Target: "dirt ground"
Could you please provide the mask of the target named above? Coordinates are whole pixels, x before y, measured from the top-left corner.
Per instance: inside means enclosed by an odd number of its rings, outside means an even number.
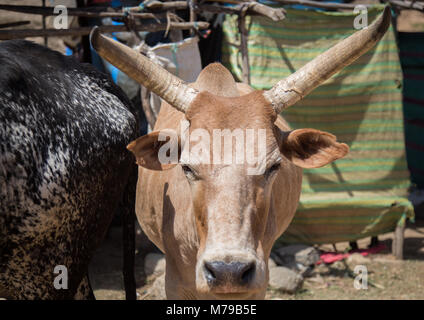
[[[268,289],[266,299],[300,300],[305,299],[402,299],[408,300],[415,299],[424,299],[424,220],[419,220],[414,224],[408,223],[405,234],[404,261],[395,260],[390,251],[393,233],[382,235],[378,238],[388,248],[380,253],[369,256],[359,263],[366,266],[368,271],[368,289],[356,290],[353,285],[355,276],[353,272],[356,262],[341,261],[328,265],[317,265],[311,275],[306,278],[302,288],[294,294],[287,294]],[[96,298],[102,300],[125,298],[121,268],[122,255],[121,250],[121,231],[120,227],[114,227],[110,231],[106,240],[98,251],[90,266],[90,277]],[[152,285],[154,278],[146,279],[143,269],[144,262],[143,255],[147,252],[138,252],[136,256],[136,276],[138,299],[156,299],[155,295],[149,295],[147,290]],[[371,240],[367,238],[358,242],[359,248],[366,248]],[[336,247],[338,251],[342,252],[348,247],[348,243],[338,243]],[[332,245],[323,245],[318,248],[327,251],[333,251]]]

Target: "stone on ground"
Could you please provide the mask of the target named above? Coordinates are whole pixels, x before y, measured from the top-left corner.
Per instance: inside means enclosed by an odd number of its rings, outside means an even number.
[[[300,289],[303,283],[303,277],[294,271],[288,268],[282,266],[278,266],[273,268],[270,268],[269,273],[269,283],[270,287],[276,290],[288,293],[295,293],[299,289]]]
[[[303,245],[291,245],[289,246],[281,247],[274,251],[280,256],[283,263],[291,264],[294,260],[295,263],[300,264],[307,266],[315,265],[319,261],[320,257],[318,250],[311,246]]]
[[[144,266],[146,275],[149,276],[154,274],[155,275],[159,275],[165,272],[166,265],[165,258],[163,254],[154,253],[150,253],[145,256]]]

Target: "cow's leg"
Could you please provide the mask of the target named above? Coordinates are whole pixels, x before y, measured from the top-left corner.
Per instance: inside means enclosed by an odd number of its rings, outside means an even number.
[[[89,279],[88,274],[84,276],[79,285],[76,293],[74,297],[74,300],[95,300],[95,297]]]
[[[376,247],[379,245],[379,241],[378,236],[375,236],[371,238],[371,242],[370,243],[369,248]]]
[[[137,167],[134,165],[127,184],[122,203],[123,212],[122,213],[123,249],[123,273],[126,296],[126,300],[136,300],[137,298],[136,292],[135,269],[135,218],[135,194],[137,178]]]

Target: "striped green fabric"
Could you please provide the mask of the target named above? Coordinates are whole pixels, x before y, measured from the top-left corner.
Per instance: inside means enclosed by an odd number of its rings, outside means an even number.
[[[280,241],[313,244],[353,241],[365,237],[393,231],[397,223],[413,215],[413,207],[406,197],[410,182],[405,155],[403,114],[402,109],[402,76],[393,27],[374,48],[326,82],[293,107],[283,112],[285,118],[293,128],[314,128],[336,134],[339,140],[348,144],[351,150],[348,156],[322,168],[304,170],[301,199],[295,218]],[[248,19],[249,31],[248,47],[252,86],[258,89],[268,89],[281,79],[287,76],[339,41],[355,32],[353,25],[354,13],[340,13],[287,9],[287,18],[279,23],[260,17],[252,17]],[[242,73],[240,51],[235,45],[240,43],[236,18],[227,17],[224,24],[223,63],[240,81]],[[369,24],[382,12],[383,6],[376,6],[368,11]]]

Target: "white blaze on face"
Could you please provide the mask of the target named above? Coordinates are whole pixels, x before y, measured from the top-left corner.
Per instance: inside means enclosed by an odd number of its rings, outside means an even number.
[[[264,283],[266,276],[264,258],[263,253],[256,247],[257,243],[253,237],[253,232],[254,226],[252,225],[256,212],[256,206],[253,186],[249,188],[249,184],[253,183],[251,177],[245,175],[245,167],[239,166],[223,166],[214,179],[206,210],[207,228],[207,235],[204,249],[198,257],[198,262],[196,268],[196,283],[199,291],[208,289],[204,274],[203,267],[205,262],[214,262],[218,261],[228,263],[236,262],[243,263],[254,263],[255,267],[254,277],[249,287],[253,290],[258,289]]]

